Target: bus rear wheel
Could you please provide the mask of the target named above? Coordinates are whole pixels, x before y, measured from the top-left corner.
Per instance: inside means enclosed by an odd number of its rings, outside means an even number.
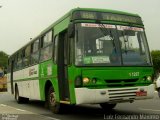
[[[18,86],[16,86],[15,91],[15,98],[18,104],[25,103],[29,102],[29,98],[20,97],[19,94]]]
[[[51,86],[48,91],[47,100],[49,108],[52,112],[57,114],[62,113],[62,105],[56,101],[56,94],[52,86]]]
[[[107,111],[111,111],[116,105],[116,103],[114,104],[105,103],[101,103],[100,105],[103,110]]]

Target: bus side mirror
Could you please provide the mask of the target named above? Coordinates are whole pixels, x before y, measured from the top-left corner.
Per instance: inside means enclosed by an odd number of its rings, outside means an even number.
[[[75,29],[74,23],[71,22],[68,27],[68,36],[69,38],[73,38],[74,36],[75,31],[74,33]]]

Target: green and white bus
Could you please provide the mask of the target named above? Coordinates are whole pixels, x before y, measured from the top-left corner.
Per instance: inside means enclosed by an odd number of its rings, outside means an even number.
[[[153,98],[154,88],[152,81],[153,72],[152,63],[143,23],[141,18],[139,15],[125,12],[105,9],[83,8],[76,8],[73,9],[43,31],[36,37],[27,44],[22,47],[9,57],[8,64],[8,91],[15,95],[15,98],[18,103],[22,103],[32,99],[46,101],[50,109],[55,113],[60,113],[64,104],[78,105],[81,104],[99,104],[104,109],[113,109],[117,103],[124,102],[132,102],[136,100],[150,99]]]

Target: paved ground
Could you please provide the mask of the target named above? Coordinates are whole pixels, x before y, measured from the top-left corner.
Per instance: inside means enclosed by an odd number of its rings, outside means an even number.
[[[17,104],[13,96],[7,93],[0,93],[0,120],[86,120],[90,119],[95,120],[102,120],[106,119],[113,120],[119,120],[123,119],[138,120],[136,119],[146,120],[150,119],[155,120],[160,120],[160,100],[158,97],[156,91],[154,99],[137,101],[133,103],[121,103],[116,106],[114,110],[110,112],[106,112],[102,110],[99,106],[100,105],[93,105],[73,106],[69,106],[64,109],[66,109],[66,113],[61,115],[54,114],[50,111],[45,108],[44,107],[44,103],[39,101],[31,101],[27,104]]]

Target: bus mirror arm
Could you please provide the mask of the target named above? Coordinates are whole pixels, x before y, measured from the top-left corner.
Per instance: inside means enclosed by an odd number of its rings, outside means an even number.
[[[73,38],[74,37],[74,33],[75,29],[74,24],[72,21],[68,26],[68,36],[69,38]]]

